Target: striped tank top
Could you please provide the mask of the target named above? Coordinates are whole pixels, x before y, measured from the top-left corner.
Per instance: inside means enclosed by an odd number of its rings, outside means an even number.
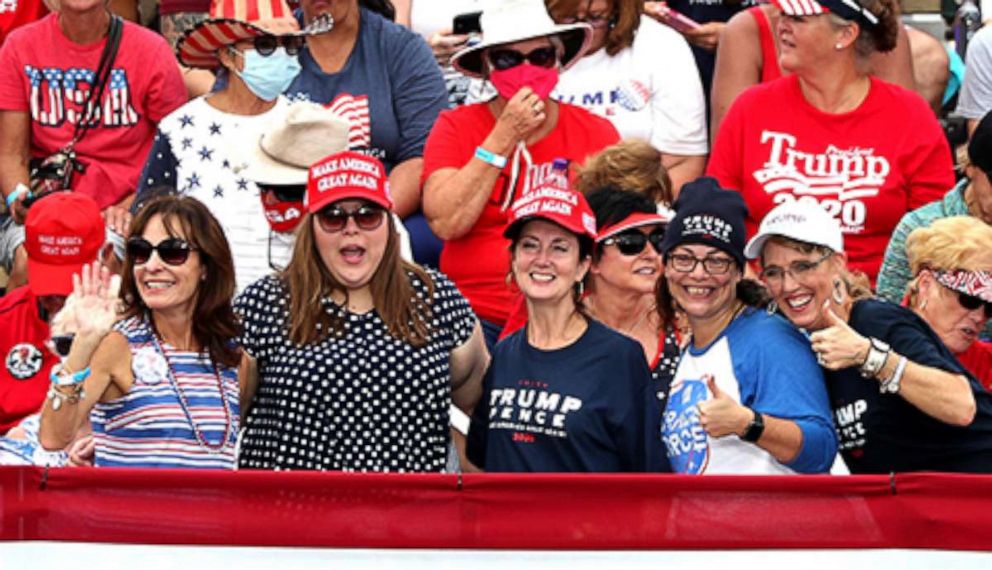
[[[110,466],[233,469],[236,463],[235,443],[239,425],[239,384],[235,367],[217,369],[203,354],[179,351],[155,338],[149,323],[142,317],[133,317],[117,323],[114,328],[127,338],[131,353],[134,382],[127,394],[113,401],[97,403],[91,415],[96,446],[95,466]]]

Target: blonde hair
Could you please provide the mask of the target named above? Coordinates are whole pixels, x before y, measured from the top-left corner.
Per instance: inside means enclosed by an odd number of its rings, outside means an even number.
[[[606,148],[590,158],[578,171],[577,186],[579,191],[585,194],[598,189],[611,186],[620,190],[640,192],[648,196],[652,201],[670,206],[673,201],[672,184],[666,168],[662,165],[660,152],[643,140],[632,139],[622,141]]]
[[[992,270],[992,227],[977,218],[970,216],[955,216],[936,220],[930,226],[916,229],[909,236],[906,243],[906,250],[912,275],[916,276],[922,269],[949,270],[963,269],[969,271],[981,270],[988,271]]]

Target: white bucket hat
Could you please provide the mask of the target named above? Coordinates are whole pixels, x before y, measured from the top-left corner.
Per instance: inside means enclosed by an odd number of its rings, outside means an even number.
[[[588,48],[592,33],[592,29],[588,24],[582,23],[563,25],[556,24],[549,14],[543,0],[487,0],[484,5],[480,21],[482,32],[482,42],[462,50],[452,56],[451,63],[454,68],[467,76],[476,77],[483,77],[483,51],[492,46],[511,43],[539,37],[559,35],[564,45],[561,64],[563,69],[567,69],[576,62]]]
[[[257,183],[273,185],[306,185],[309,166],[327,156],[348,149],[350,121],[316,103],[300,101],[292,103],[266,127],[257,144],[250,145],[235,167],[242,176]]]
[[[780,236],[807,243],[826,247],[835,252],[843,252],[843,234],[839,223],[818,204],[801,199],[783,203],[768,212],[761,222],[758,232],[748,243],[745,248],[745,256],[749,259],[758,259],[767,240],[774,236]]]

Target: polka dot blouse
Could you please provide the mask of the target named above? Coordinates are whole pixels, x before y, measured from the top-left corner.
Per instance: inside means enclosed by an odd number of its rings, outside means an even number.
[[[439,472],[445,467],[449,434],[450,375],[449,362],[450,352],[470,339],[476,319],[466,300],[444,275],[428,270],[435,284],[432,302],[431,331],[428,344],[420,349],[392,337],[376,311],[360,314],[349,313],[327,298],[323,309],[345,315],[345,334],[300,347],[288,340],[288,291],[274,275],[255,282],[237,299],[236,306],[244,321],[243,346],[258,361],[259,385],[248,416],[239,459],[241,468],[409,472]],[[413,275],[409,274],[417,295],[425,299],[428,287]]]

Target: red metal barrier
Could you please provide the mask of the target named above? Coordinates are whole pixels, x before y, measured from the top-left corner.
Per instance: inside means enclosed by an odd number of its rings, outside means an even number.
[[[404,475],[321,473],[221,472],[127,469],[54,469],[0,467],[0,540],[51,540],[159,544],[356,547],[372,548],[655,549],[927,548],[961,550],[992,550],[992,477],[937,474],[882,476],[701,477],[634,475]]]

